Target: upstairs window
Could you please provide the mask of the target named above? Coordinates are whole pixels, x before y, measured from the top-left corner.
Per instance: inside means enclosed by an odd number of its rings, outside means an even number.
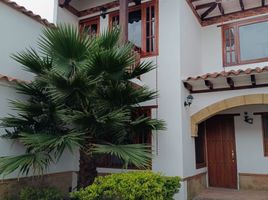
[[[261,17],[263,18],[252,19],[245,21],[235,23],[226,25],[224,25],[222,29],[223,41],[223,62],[224,66],[229,66],[241,64],[245,64],[268,61],[268,17]]]
[[[129,12],[128,33],[128,37],[129,41],[133,43],[137,47],[141,49],[141,56],[152,56],[158,54],[158,7],[157,0],[152,0],[154,1],[143,3],[140,5],[129,8]],[[110,28],[119,27],[119,11],[112,13],[111,12],[109,22]]]
[[[100,26],[100,22],[99,17],[93,17],[95,18],[91,18],[80,21],[80,29],[84,31],[84,33],[85,33],[91,36],[92,37],[94,37],[99,34]]]

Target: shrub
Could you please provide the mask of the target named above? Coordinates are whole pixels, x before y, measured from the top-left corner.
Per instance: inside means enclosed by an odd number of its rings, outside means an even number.
[[[49,187],[44,188],[32,187],[28,187],[23,189],[22,189],[20,193],[20,200],[63,200],[63,196],[61,192],[55,188]]]
[[[174,194],[178,192],[180,187],[180,177],[165,177],[158,173],[146,172],[131,172],[129,173],[115,174],[103,177],[98,177],[92,185],[88,187],[77,192],[72,193],[71,196],[79,200],[173,200]]]

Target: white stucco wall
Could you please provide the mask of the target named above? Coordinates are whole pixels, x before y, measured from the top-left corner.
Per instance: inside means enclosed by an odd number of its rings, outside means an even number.
[[[180,5],[181,5],[179,12],[180,16],[180,21],[178,25],[176,26],[180,25],[180,42],[181,40],[180,47],[181,59],[179,68],[180,68],[182,77],[186,77],[196,75],[200,75],[201,71],[200,62],[201,64],[201,59],[202,53],[201,55],[202,37],[201,26],[192,12],[192,11],[186,1],[180,1]]]
[[[11,8],[0,2],[0,16],[1,34],[0,41],[0,53],[1,57],[0,64],[0,74],[11,76],[23,80],[31,80],[34,76],[30,73],[24,71],[22,66],[9,57],[12,53],[20,52],[26,48],[31,47],[35,49],[37,48],[37,42],[38,38],[42,32],[43,26],[38,22],[19,12]],[[9,114],[14,113],[10,107],[9,100],[21,99],[22,95],[18,95],[12,87],[12,83],[11,85],[1,81],[0,84],[0,119],[6,116]],[[72,156],[69,152],[65,152],[60,162],[56,165],[52,165],[47,173],[61,172],[66,171],[78,171],[78,156]],[[0,138],[0,157],[10,155],[18,155],[26,152],[22,145]],[[15,173],[11,175],[4,178],[17,178],[17,174]],[[0,135],[1,135],[6,132],[2,129],[0,129]]]
[[[18,52],[20,52],[26,48],[32,47],[35,48],[37,47],[36,42],[37,39],[41,33],[43,26],[39,23],[35,21],[27,16],[15,10],[0,2],[0,26],[1,24],[0,51],[1,56],[0,65],[0,74],[8,75],[24,80],[28,80],[32,78],[31,74],[24,71],[21,66],[17,62],[10,58],[11,54]]]
[[[59,7],[58,4],[58,0],[54,0],[54,23],[58,25],[61,24],[70,24],[76,27],[78,27],[79,23],[78,17],[71,13],[71,12],[64,8]]]

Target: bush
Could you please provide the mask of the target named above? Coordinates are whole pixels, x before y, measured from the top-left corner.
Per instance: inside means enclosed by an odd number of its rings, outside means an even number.
[[[165,177],[160,174],[156,173],[148,172],[131,172],[129,173],[115,174],[103,177],[98,177],[92,185],[88,187],[77,192],[72,193],[71,196],[79,200],[173,200],[173,196],[179,191],[180,185],[180,177]]]
[[[28,187],[23,189],[22,189],[20,193],[20,200],[63,200],[63,196],[61,192],[55,188],[49,187],[51,188],[42,188]]]

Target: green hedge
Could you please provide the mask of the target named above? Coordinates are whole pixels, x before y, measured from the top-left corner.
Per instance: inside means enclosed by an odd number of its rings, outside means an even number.
[[[81,200],[173,200],[173,196],[179,191],[180,185],[180,177],[166,177],[161,175],[161,174],[149,172],[131,172],[129,173],[115,174],[103,177],[98,177],[92,185],[86,188],[72,194],[71,196],[76,199]]]
[[[20,193],[20,200],[63,200],[63,196],[61,192],[55,188],[46,188],[32,187],[29,187],[22,189]]]

